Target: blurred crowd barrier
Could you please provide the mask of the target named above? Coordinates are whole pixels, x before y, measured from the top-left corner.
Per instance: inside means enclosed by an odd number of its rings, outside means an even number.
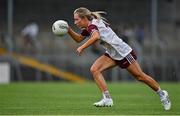
[[[27,63],[31,64],[33,61],[28,61],[24,63],[19,61],[17,58],[25,57],[39,63],[38,65],[43,64],[47,64],[54,67],[58,70],[69,72],[75,75],[77,75],[87,80],[93,80],[92,76],[90,73],[90,68],[92,64],[98,57],[104,53],[103,49],[97,44],[96,49],[100,49],[95,51],[93,46],[85,50],[83,54],[80,56],[77,55],[76,52],[77,47],[82,44],[75,43],[68,35],[63,37],[59,37],[55,36],[50,32],[48,33],[43,33],[39,35],[37,42],[41,47],[39,49],[32,47],[27,48],[22,43],[17,41],[16,49],[11,54],[7,51],[3,53],[1,48],[0,62],[9,63],[10,67],[11,81],[51,81],[55,80],[64,81],[69,81],[69,80],[60,76],[55,75],[50,71],[42,70],[38,67],[34,67],[27,65]],[[177,51],[172,47],[170,50],[170,46],[165,46],[165,48],[160,48],[160,46],[156,46],[151,44],[147,42],[141,46],[141,53],[137,52],[138,60],[142,67],[144,71],[153,77],[157,80],[162,81],[180,81],[180,74],[179,70],[180,58],[176,54]],[[116,67],[103,73],[108,81],[135,81],[132,77],[126,70]],[[155,53],[153,52],[154,48],[156,51]],[[17,55],[11,55],[15,53]],[[134,43],[133,40],[130,42]]]

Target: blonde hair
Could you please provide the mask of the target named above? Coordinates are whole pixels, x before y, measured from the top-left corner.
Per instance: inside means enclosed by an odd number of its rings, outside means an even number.
[[[100,20],[101,18],[106,25],[110,25],[107,21],[107,19],[101,16],[103,15],[100,14],[108,14],[106,12],[102,11],[96,11],[92,12],[88,9],[84,7],[79,7],[81,8],[77,8],[74,12],[74,14],[77,13],[81,19],[82,18],[87,17],[87,19],[91,21],[93,19],[99,19]]]

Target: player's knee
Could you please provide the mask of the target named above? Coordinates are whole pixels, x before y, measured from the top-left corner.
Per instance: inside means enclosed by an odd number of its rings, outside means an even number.
[[[99,69],[95,67],[91,67],[90,70],[90,71],[92,74],[93,75],[98,75],[96,74],[100,73]]]

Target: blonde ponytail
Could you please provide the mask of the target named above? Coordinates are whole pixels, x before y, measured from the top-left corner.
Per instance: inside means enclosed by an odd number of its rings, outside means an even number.
[[[101,15],[102,14],[108,14],[104,11],[93,11],[95,12],[91,12],[91,15],[96,19],[102,19],[103,21],[106,25],[111,25],[106,21],[108,20]]]
[[[101,18],[106,25],[110,25],[107,21],[107,19],[101,16],[103,15],[100,14],[108,14],[106,12],[102,11],[96,11],[92,12],[88,9],[84,7],[79,7],[81,8],[77,8],[74,12],[74,15],[76,13],[80,16],[78,17],[84,18],[82,17],[87,17],[88,20],[92,20],[94,17],[94,19],[98,19],[99,21]]]

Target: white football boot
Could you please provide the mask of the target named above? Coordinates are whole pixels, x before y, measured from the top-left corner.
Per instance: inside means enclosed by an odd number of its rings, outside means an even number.
[[[169,98],[168,93],[167,91],[163,90],[164,95],[160,97],[160,99],[162,103],[162,105],[163,105],[165,110],[170,110],[171,108],[171,102]]]
[[[97,107],[109,107],[113,106],[113,100],[111,99],[104,98],[98,102],[94,103],[93,105]]]

